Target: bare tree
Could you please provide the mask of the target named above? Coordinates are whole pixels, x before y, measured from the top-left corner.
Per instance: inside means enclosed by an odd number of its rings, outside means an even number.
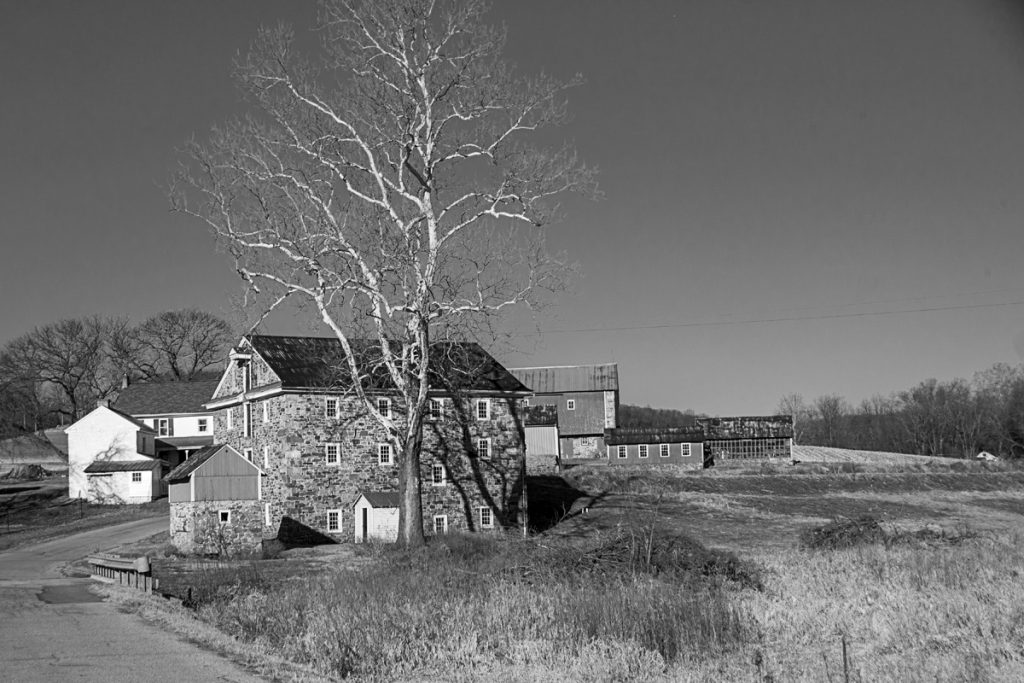
[[[595,193],[594,175],[569,147],[547,149],[527,144],[531,133],[567,119],[563,93],[579,79],[563,82],[545,75],[520,79],[501,58],[505,34],[485,24],[482,0],[330,0],[322,5],[319,26],[324,49],[316,62],[297,55],[288,27],[261,30],[249,54],[237,62],[237,78],[254,106],[253,115],[214,131],[209,143],[192,143],[171,191],[175,208],[206,221],[235,260],[237,270],[268,311],[288,299],[303,299],[339,341],[345,356],[346,387],[382,425],[400,457],[400,540],[409,545],[423,542],[419,464],[430,369],[440,341],[484,333],[513,306],[536,303],[560,287],[566,264],[546,253],[540,229],[554,218],[553,196],[572,191]],[[365,390],[372,374],[385,372],[401,403],[394,416],[380,414]],[[360,335],[374,341],[373,354],[353,350]],[[360,363],[372,357],[370,370]]]
[[[785,415],[791,415],[793,419],[794,443],[803,444],[808,434],[810,424],[814,417],[814,410],[807,405],[802,395],[798,393],[791,393],[780,398],[777,408],[778,413]]]
[[[850,411],[847,401],[841,396],[833,394],[820,396],[815,399],[813,406],[820,424],[821,433],[819,437],[821,445],[834,447],[842,445],[845,428],[845,420]]]
[[[116,353],[131,374],[147,379],[160,377],[178,380],[189,380],[225,357],[232,338],[231,328],[225,321],[207,312],[196,309],[185,309],[178,311],[167,311],[151,317],[138,326],[127,330],[113,342],[116,346]]]

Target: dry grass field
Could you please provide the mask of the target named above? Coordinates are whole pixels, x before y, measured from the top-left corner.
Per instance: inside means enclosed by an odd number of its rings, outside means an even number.
[[[563,504],[545,517],[553,526],[524,540],[520,535],[452,536],[411,553],[376,546],[356,549],[362,556],[356,569],[345,552],[289,577],[248,560],[182,579],[197,586],[192,615],[231,639],[216,646],[278,678],[503,681],[1020,681],[1024,673],[1024,471],[1002,464],[877,462],[736,465],[703,472],[632,471],[619,468],[581,468],[532,488],[531,505]],[[189,620],[178,615],[176,629],[190,635]]]

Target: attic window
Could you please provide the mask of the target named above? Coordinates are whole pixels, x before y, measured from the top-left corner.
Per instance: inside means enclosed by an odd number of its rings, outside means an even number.
[[[388,398],[377,398],[377,408],[378,412],[383,416],[381,417],[390,418],[391,416],[391,400]]]
[[[574,399],[568,399],[566,403],[566,409],[569,411],[574,411],[576,408],[576,403]]]

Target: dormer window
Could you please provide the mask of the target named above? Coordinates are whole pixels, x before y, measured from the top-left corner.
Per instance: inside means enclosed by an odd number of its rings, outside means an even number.
[[[391,418],[391,400],[388,398],[377,398],[377,409],[381,416],[385,418]]]

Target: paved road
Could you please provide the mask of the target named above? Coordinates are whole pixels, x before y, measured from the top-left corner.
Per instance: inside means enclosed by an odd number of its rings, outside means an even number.
[[[145,538],[166,528],[167,518],[137,521],[83,533],[0,554],[0,680],[23,683],[69,681],[116,683],[201,681],[254,682],[262,681],[225,659],[186,643],[132,615],[122,613],[87,590],[90,580],[61,577],[60,566],[98,550]]]

